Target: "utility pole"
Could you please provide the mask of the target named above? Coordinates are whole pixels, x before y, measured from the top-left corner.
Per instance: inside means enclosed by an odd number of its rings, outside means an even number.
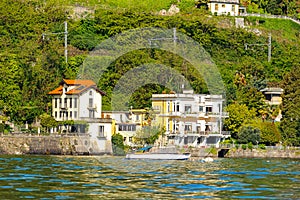
[[[176,42],[177,38],[176,33],[176,28],[173,28],[173,38],[174,46],[176,46]]]
[[[168,37],[158,38],[154,38],[148,39],[150,47],[151,45],[152,47],[152,41],[156,41],[169,40],[173,40],[174,46],[175,49],[177,41],[178,40],[177,35],[177,31],[175,27],[173,29],[173,37],[167,38]]]
[[[65,33],[64,31],[65,38],[64,36],[65,41],[64,45],[65,43],[65,48],[64,52],[65,56],[65,60],[66,64],[68,63],[68,59],[67,44],[67,40],[68,32],[67,21],[64,22],[65,28]]]
[[[272,46],[271,42],[272,44],[271,38],[271,34],[269,34],[268,39],[268,43],[266,44],[251,44],[245,43],[245,50],[248,50],[248,47],[251,46],[268,46],[268,62],[272,61],[271,60],[271,44]]]
[[[45,40],[45,37],[48,35],[57,35],[64,34],[64,53],[66,65],[68,63],[68,59],[67,44],[67,40],[68,32],[67,21],[65,21],[64,24],[65,30],[64,32],[52,33],[43,33],[42,35],[42,39]]]
[[[269,34],[268,43],[268,62],[272,61],[271,60],[271,34]]]

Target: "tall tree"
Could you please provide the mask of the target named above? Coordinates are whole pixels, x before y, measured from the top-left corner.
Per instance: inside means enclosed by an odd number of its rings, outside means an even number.
[[[283,141],[288,145],[292,145],[299,146],[300,144],[300,86],[300,65],[298,64],[299,65],[295,66],[293,70],[285,76],[283,81],[282,84],[284,91],[282,98],[283,99],[282,106],[282,113],[283,119],[281,123],[282,137]]]

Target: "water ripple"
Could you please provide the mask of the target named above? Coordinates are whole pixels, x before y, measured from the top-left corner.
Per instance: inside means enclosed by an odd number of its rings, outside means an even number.
[[[0,187],[1,199],[59,199],[118,199],[122,198],[133,199],[174,199],[178,198],[207,199],[299,199],[300,162],[296,160],[282,159],[218,159],[212,163],[203,163],[196,161],[186,161],[182,162],[170,161],[127,160],[122,157],[83,157],[41,156],[1,156],[0,161]]]

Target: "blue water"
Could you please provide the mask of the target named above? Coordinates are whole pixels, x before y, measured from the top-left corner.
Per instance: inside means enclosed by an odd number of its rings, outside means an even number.
[[[217,199],[300,199],[300,160],[286,159],[218,159],[211,163],[204,163],[197,161],[165,161],[127,160],[122,157],[75,157],[53,156],[2,156],[0,158],[0,199],[7,199],[96,199]]]

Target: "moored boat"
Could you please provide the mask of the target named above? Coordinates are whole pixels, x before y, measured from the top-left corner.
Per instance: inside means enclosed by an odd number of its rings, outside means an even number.
[[[188,160],[191,156],[191,154],[189,153],[180,153],[167,151],[165,151],[169,149],[165,148],[161,148],[155,149],[157,150],[153,152],[149,152],[152,147],[147,146],[149,147],[145,147],[138,150],[134,153],[130,153],[126,155],[126,158],[129,159],[143,159],[162,160]]]
[[[133,153],[131,154],[127,154],[126,157],[128,159],[145,159],[162,160],[188,160],[190,158],[191,154],[189,153],[185,153],[181,154],[177,153]]]

